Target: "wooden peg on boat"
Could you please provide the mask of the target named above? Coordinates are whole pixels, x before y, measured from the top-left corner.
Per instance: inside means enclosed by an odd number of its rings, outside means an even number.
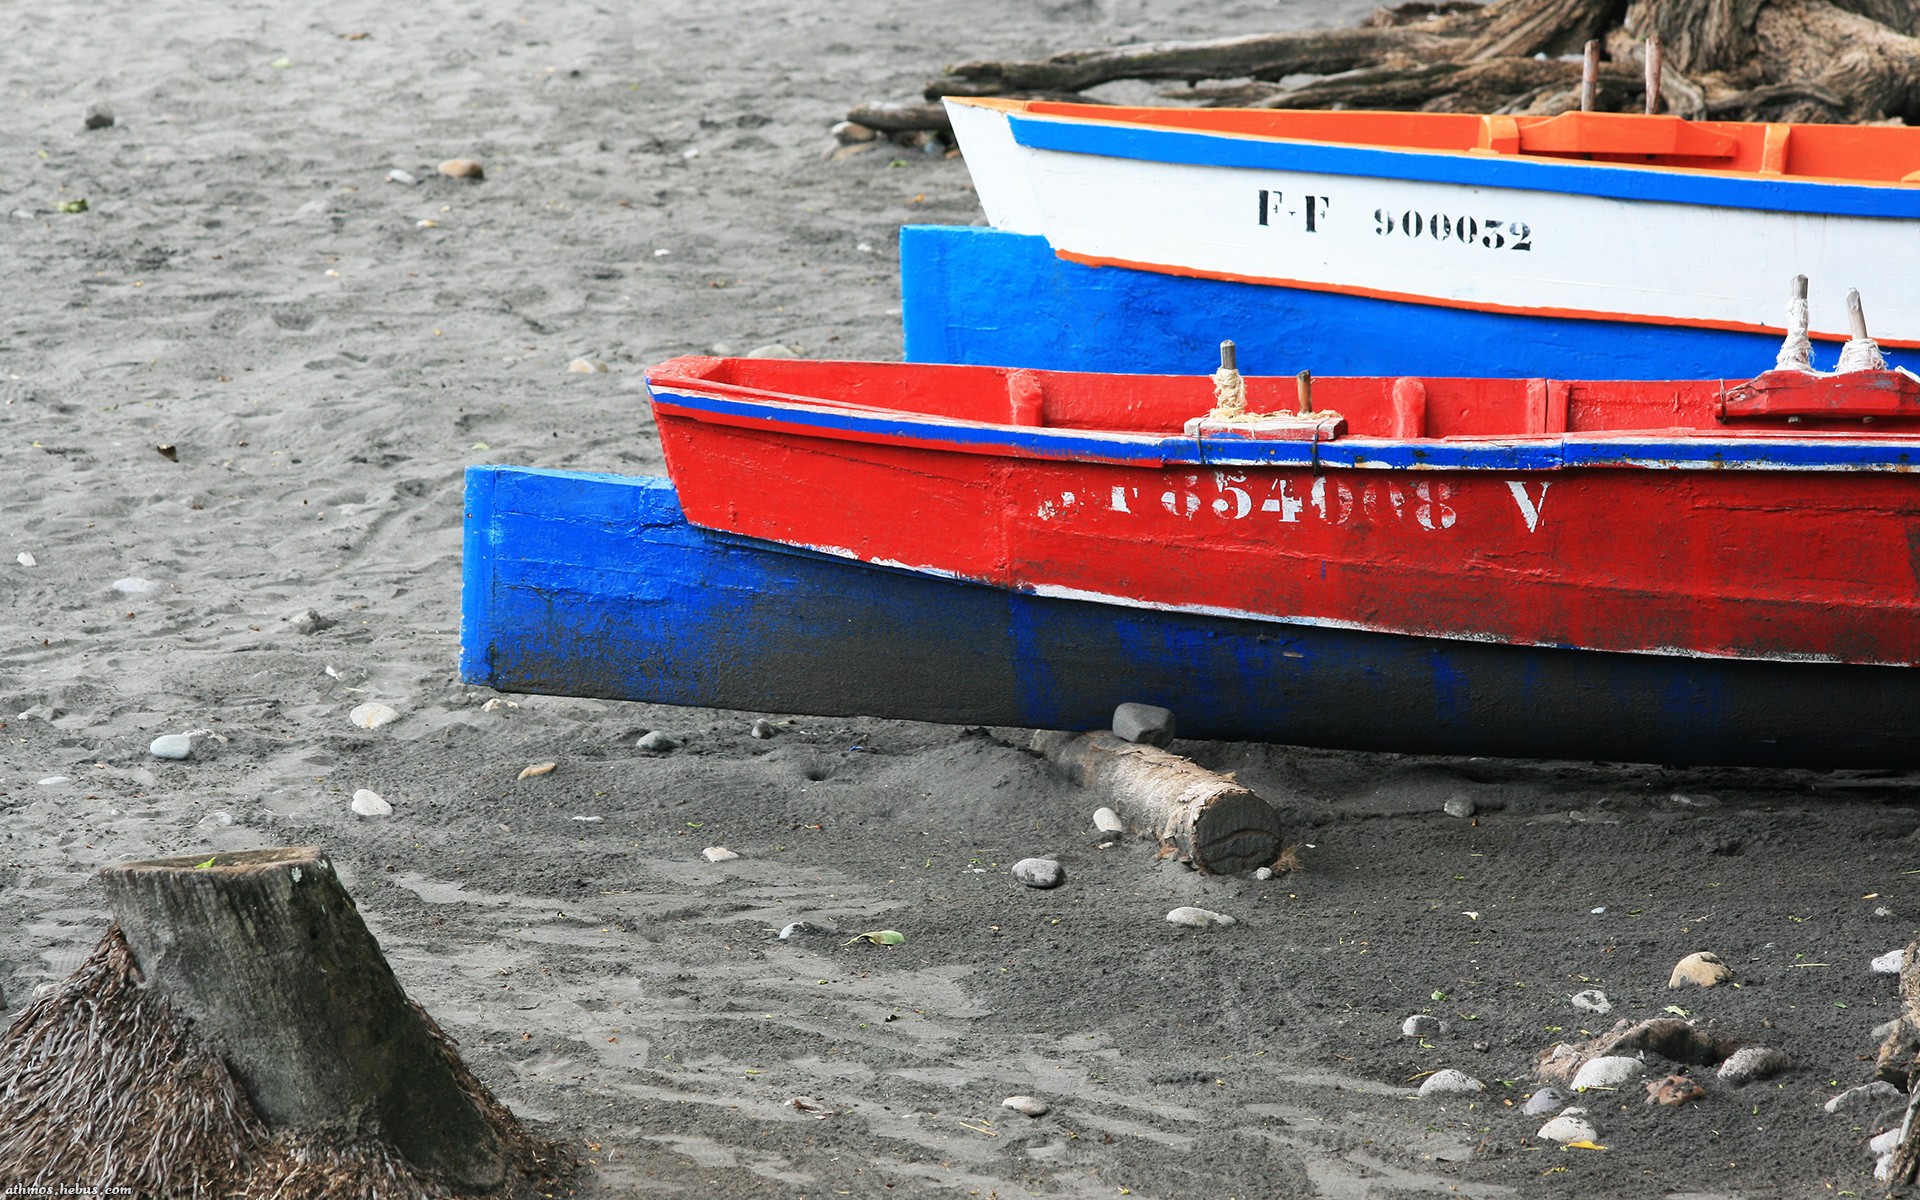
[[[1886,369],[1885,360],[1875,340],[1869,335],[1858,290],[1850,289],[1846,298],[1849,319],[1850,339],[1844,346],[1836,369],[1837,373]]]
[[[1600,48],[1600,42],[1596,39],[1585,43],[1580,98],[1580,112],[1594,111],[1596,103]]]
[[[1298,412],[1302,415],[1311,415],[1314,411],[1312,397],[1312,380],[1310,371],[1302,370],[1296,375],[1296,387],[1298,403]]]
[[[1209,416],[1221,419],[1237,419],[1245,414],[1245,392],[1243,379],[1237,369],[1236,344],[1230,340],[1223,340],[1220,344],[1220,366],[1213,376],[1215,395],[1215,406]]]
[[[1776,357],[1775,369],[1812,372],[1812,349],[1808,334],[1809,328],[1808,283],[1806,275],[1795,275],[1793,282],[1793,291],[1789,301],[1787,333],[1781,348]]]
[[[1661,41],[1657,35],[1646,38],[1645,48],[1645,112],[1650,115],[1659,113],[1661,104],[1661,80],[1663,65],[1663,53]]]

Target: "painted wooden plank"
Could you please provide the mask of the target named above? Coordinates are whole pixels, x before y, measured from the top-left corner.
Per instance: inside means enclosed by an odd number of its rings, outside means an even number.
[[[900,237],[904,356],[915,362],[990,364],[1056,369],[1205,374],[1212,369],[1219,340],[1236,340],[1246,370],[1279,375],[1307,368],[1319,375],[1551,376],[1566,379],[1747,378],[1771,367],[1780,342],[1773,334],[1502,313],[1406,304],[1376,298],[1075,263],[1058,258],[1043,237],[980,227],[907,226]],[[1888,362],[1920,369],[1920,352],[1889,348]],[[1816,340],[1816,358],[1829,366],[1838,358],[1838,340]]]
[[[1874,334],[1886,345],[1920,346],[1920,188],[1894,183],[1871,186],[1474,154],[1318,144],[1103,121],[1096,115],[1025,114],[1016,108],[952,99],[955,130],[990,222],[1000,229],[1044,236],[1056,253],[1078,262],[1512,315],[1784,333],[1784,295],[1795,274],[1813,280],[1815,329],[1825,338],[1845,335],[1844,291],[1855,286],[1866,296]]]
[[[875,716],[969,724],[1078,729],[1104,728],[1116,704],[1131,699],[1174,709],[1184,736],[1407,752],[1783,766],[1909,768],[1920,764],[1920,727],[1906,717],[1920,701],[1920,671],[1890,668],[1676,659],[1454,642],[1114,608],[954,583],[734,543],[688,526],[666,480],[488,466],[468,469],[460,667],[466,681],[502,690],[780,713]]]

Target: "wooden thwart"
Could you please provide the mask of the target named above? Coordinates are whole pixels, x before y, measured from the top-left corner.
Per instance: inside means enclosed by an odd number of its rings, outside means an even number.
[[[1169,846],[1185,861],[1204,873],[1242,873],[1273,864],[1283,851],[1280,816],[1266,800],[1239,783],[1160,748],[1127,742],[1107,731],[1078,734],[1042,730],[1034,735],[1033,748],[1064,770],[1078,784],[1100,792],[1132,828]]]

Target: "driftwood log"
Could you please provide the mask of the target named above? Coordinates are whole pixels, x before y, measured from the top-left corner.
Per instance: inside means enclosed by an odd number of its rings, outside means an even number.
[[[81,969],[26,1010],[0,1040],[0,1178],[12,1183],[77,1183],[156,1196],[293,1195],[329,1200],[376,1195],[408,1200],[512,1195],[551,1177],[560,1160],[553,1148],[530,1136],[466,1069],[450,1039],[404,993],[325,855],[304,847],[119,864],[99,872],[117,921]]]
[[[1158,747],[1128,742],[1107,731],[1080,734],[1044,731],[1035,734],[1033,747],[1080,784],[1100,793],[1133,830],[1151,838],[1202,873],[1237,874],[1274,864],[1283,852],[1281,821],[1270,803],[1244,786]]]
[[[1909,1099],[1901,1131],[1901,1139],[1890,1162],[1887,1183],[1891,1195],[1908,1195],[1920,1172],[1920,1090],[1915,1090],[1920,1083],[1920,941],[1908,946],[1903,956],[1900,974],[1901,1015],[1880,1048],[1875,1076],[1909,1092]]]
[[[1383,9],[1358,28],[1186,42],[1150,42],[1066,52],[1038,60],[970,61],[951,66],[923,90],[927,102],[946,96],[1064,96],[1123,79],[1179,83],[1162,97],[1183,104],[1554,114],[1579,107],[1583,46],[1596,40],[1604,50],[1594,107],[1601,111],[1641,111],[1652,90],[1664,110],[1684,117],[1807,122],[1920,121],[1920,7],[1907,0],[1574,0],[1495,0],[1484,5],[1445,0]],[[926,124],[891,128],[946,129],[937,105],[912,106]],[[1656,88],[1647,88],[1648,39],[1658,39]]]

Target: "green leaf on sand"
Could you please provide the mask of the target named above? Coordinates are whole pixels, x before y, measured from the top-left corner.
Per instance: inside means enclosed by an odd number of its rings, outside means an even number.
[[[193,869],[208,869],[214,866],[217,855],[210,857],[202,862],[195,864]]]
[[[57,205],[57,211],[64,214],[77,214],[89,212],[88,202],[84,197],[75,200],[62,202]]]
[[[903,934],[897,931],[889,930],[880,930],[863,933],[849,940],[845,945],[850,946],[860,941],[865,940],[875,945],[890,946],[902,944],[906,940]]]

